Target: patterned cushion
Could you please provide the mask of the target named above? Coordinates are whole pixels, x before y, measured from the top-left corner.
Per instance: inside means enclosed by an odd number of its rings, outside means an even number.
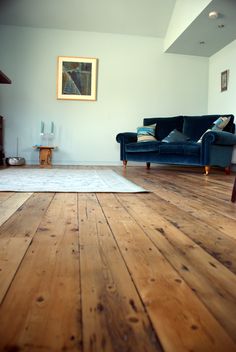
[[[138,127],[137,130],[137,141],[139,142],[156,141],[155,134],[156,124],[153,125],[145,126]]]
[[[226,126],[229,122],[230,121],[230,117],[222,117],[224,116],[220,117],[215,121],[214,121],[212,129],[214,131],[222,131]]]
[[[208,131],[204,132],[200,139],[196,142],[201,144],[203,136],[208,132],[211,131],[221,131],[226,127],[230,120],[230,117],[220,117],[215,121],[214,122],[212,128],[207,130]]]
[[[176,129],[174,129],[174,130],[170,132],[168,136],[163,139],[162,142],[168,143],[179,142],[185,142],[189,140],[189,138],[181,132]]]

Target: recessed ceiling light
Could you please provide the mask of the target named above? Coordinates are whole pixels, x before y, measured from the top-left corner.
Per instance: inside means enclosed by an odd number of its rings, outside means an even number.
[[[209,11],[208,17],[211,19],[217,19],[219,17],[219,13],[216,11],[211,11],[210,13]]]

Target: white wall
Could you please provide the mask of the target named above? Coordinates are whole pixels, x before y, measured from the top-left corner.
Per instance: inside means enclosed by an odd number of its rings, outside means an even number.
[[[55,143],[60,147],[54,154],[54,164],[114,164],[119,163],[119,146],[115,140],[116,134],[122,131],[135,131],[137,126],[141,124],[143,117],[158,116],[166,116],[182,114],[205,114],[207,110],[208,70],[208,58],[203,58],[163,53],[163,40],[149,37],[131,36],[28,28],[1,26],[0,31],[1,48],[0,69],[12,79],[12,85],[0,85],[0,114],[5,117],[5,150],[7,156],[14,156],[16,152],[16,139],[19,135],[19,155],[25,157],[28,163],[38,163],[38,153],[31,148],[35,144],[40,143],[40,120],[47,122],[54,121],[56,129]],[[67,101],[56,99],[56,68],[58,55],[63,56],[74,56],[95,57],[99,59],[98,80],[98,96],[96,102]]]
[[[236,120],[235,86],[236,88],[236,40],[228,45],[220,51],[211,57],[209,61],[209,81],[208,104],[208,113],[216,113],[223,114],[230,113],[234,114]],[[226,71],[224,70],[229,70],[228,90],[221,92],[221,72]],[[236,165],[236,149],[235,147],[232,162]]]

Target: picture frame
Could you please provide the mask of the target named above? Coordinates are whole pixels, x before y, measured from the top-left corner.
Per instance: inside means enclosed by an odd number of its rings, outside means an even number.
[[[221,72],[221,92],[226,91],[228,88],[228,70],[224,70],[226,71]]]
[[[97,98],[97,58],[80,57],[60,56],[58,57],[57,80],[57,99],[72,100],[91,101],[95,101]]]

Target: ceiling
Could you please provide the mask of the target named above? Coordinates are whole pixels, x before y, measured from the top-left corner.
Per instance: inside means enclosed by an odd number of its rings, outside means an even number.
[[[165,36],[172,12],[175,4],[175,0],[79,0],[0,0],[0,24],[37,27],[99,32],[161,37]]]
[[[7,25],[26,26],[43,28],[99,32],[132,35],[150,36],[154,37],[165,38],[169,23],[175,6],[176,0],[78,0],[0,0],[0,24]],[[167,50],[167,52],[174,53],[205,56],[210,56],[232,41],[236,39],[236,0],[212,0],[206,8],[174,42]],[[220,14],[219,18],[215,20],[209,20],[208,13],[213,10],[217,10]],[[217,26],[222,24],[225,26],[221,28]]]
[[[191,24],[175,41],[166,52],[210,57],[231,42],[236,39],[236,0],[212,0],[210,3]],[[208,15],[212,11],[217,11],[219,15],[218,19],[209,19]]]

